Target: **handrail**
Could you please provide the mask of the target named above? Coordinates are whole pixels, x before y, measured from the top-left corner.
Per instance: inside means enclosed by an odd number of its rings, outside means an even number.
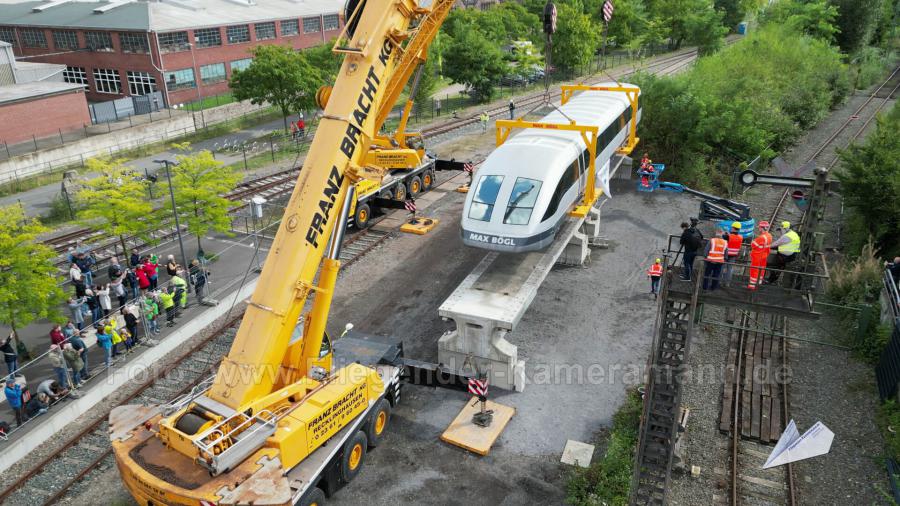
[[[892,275],[889,269],[885,268],[883,275],[883,281],[888,297],[890,305],[890,309],[893,319],[900,317],[900,290]]]

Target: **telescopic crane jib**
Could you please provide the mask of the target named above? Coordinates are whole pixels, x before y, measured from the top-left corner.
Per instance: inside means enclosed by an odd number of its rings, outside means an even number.
[[[109,418],[116,461],[126,485],[140,504],[292,504],[334,488],[320,484],[336,473],[342,483],[352,478],[368,445],[373,447],[395,399],[391,386],[399,380],[399,370],[353,363],[335,368],[331,343],[325,330],[339,265],[339,250],[356,181],[381,178],[386,168],[369,166],[366,160],[389,111],[417,66],[424,60],[427,49],[452,6],[452,0],[436,0],[426,9],[415,0],[366,0],[348,3],[345,27],[333,50],[345,56],[334,87],[317,94],[325,110],[228,356],[224,358],[210,386],[164,407],[126,406],[114,409]],[[300,318],[308,296],[314,295],[311,311]],[[302,323],[302,334],[292,340],[298,321]]]

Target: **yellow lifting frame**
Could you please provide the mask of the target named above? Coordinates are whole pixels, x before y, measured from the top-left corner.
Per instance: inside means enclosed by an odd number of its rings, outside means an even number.
[[[566,104],[576,91],[602,91],[621,92],[625,93],[630,103],[632,111],[632,119],[630,126],[628,138],[625,144],[616,150],[617,154],[630,155],[640,141],[636,134],[636,119],[638,111],[640,88],[632,86],[602,86],[580,85],[561,85],[561,105]]]
[[[552,123],[532,122],[519,119],[515,120],[496,120],[496,143],[497,147],[501,146],[508,138],[512,130],[517,128],[524,129],[532,128],[553,130],[574,131],[579,132],[590,154],[585,191],[580,204],[573,208],[568,214],[573,217],[582,218],[586,217],[593,205],[602,193],[602,189],[595,187],[596,170],[595,166],[597,141],[599,134],[599,127],[579,125],[574,123]]]

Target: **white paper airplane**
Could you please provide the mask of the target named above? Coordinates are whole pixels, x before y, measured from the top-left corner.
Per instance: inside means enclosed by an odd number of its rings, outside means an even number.
[[[829,452],[835,434],[821,422],[817,422],[800,437],[795,421],[791,420],[763,467],[765,469],[825,454]]]

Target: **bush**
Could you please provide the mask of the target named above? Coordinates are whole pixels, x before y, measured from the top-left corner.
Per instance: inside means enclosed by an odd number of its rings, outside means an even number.
[[[813,125],[826,115],[831,107],[842,100],[850,90],[850,82],[840,54],[826,42],[809,36],[787,26],[769,25],[715,55],[700,59],[688,73],[672,77],[637,76],[636,82],[642,87],[643,115],[640,135],[653,159],[667,164],[667,175],[690,186],[724,189],[730,181],[731,169],[740,161],[760,154],[769,155],[790,145],[803,130]]]
[[[629,391],[626,395],[626,400],[613,417],[613,424],[608,437],[606,452],[602,459],[596,460],[587,468],[574,468],[567,484],[567,503],[575,506],[628,505],[634,459],[634,454],[638,443],[640,419],[643,407],[642,399],[636,391]]]
[[[892,458],[896,461],[900,462],[900,405],[895,400],[891,399],[881,405],[876,416],[876,421],[883,435],[888,456]]]
[[[866,89],[882,79],[888,66],[893,59],[893,54],[884,50],[874,47],[867,47],[861,51],[855,60],[856,78],[856,89]]]
[[[883,263],[878,257],[873,243],[869,241],[863,248],[859,256],[854,259],[846,259],[831,269],[827,292],[828,299],[834,304],[848,307],[838,309],[836,313],[843,329],[847,343],[861,359],[871,363],[877,362],[889,338],[889,332],[883,327],[878,325],[880,306],[876,303],[882,287]]]

